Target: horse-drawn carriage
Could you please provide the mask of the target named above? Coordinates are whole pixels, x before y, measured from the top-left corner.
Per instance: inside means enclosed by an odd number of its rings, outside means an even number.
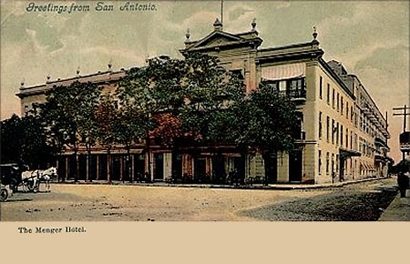
[[[51,167],[45,170],[28,170],[28,166],[15,163],[11,163],[9,164],[0,164],[1,184],[1,190],[2,200],[6,200],[9,195],[13,192],[18,191],[18,187],[22,186],[23,190],[27,190],[33,192],[39,191],[40,185],[41,182],[45,182],[48,191],[50,187],[50,182],[53,178],[57,176],[57,171],[55,167]]]
[[[10,185],[4,185],[0,183],[0,202],[6,201],[8,198],[8,197],[12,195],[12,191],[9,186]]]
[[[21,173],[21,166],[15,163],[10,163],[12,164],[0,164],[0,192],[1,190],[0,197],[0,201],[5,201],[9,198],[8,197],[12,195],[14,188],[14,186],[16,186],[18,182],[19,176]]]

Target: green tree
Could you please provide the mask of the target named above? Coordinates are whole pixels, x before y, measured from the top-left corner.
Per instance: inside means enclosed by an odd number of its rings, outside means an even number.
[[[145,138],[145,153],[147,153],[149,167],[145,171],[150,175],[152,171],[150,157],[150,143],[154,138],[159,139],[161,144],[173,147],[175,146],[175,138],[179,136],[177,127],[167,125],[170,121],[175,120],[177,114],[179,110],[184,103],[184,99],[181,86],[181,79],[185,69],[185,65],[184,61],[170,58],[166,56],[162,56],[148,60],[148,66],[141,68],[132,68],[120,83],[117,95],[121,103],[121,107],[128,118],[132,118],[133,122],[129,121],[121,137],[121,142],[125,143],[134,141],[138,138]]]
[[[98,126],[97,131],[97,135],[98,142],[106,148],[107,152],[107,179],[110,183],[112,181],[111,174],[111,150],[116,141],[115,140],[115,132],[116,120],[118,117],[118,111],[117,104],[112,94],[107,94],[102,96],[96,111],[96,119]]]
[[[53,161],[54,154],[56,153],[56,149],[48,142],[45,128],[43,126],[41,121],[38,116],[36,116],[31,114],[21,118],[14,114],[11,118],[1,121],[1,162],[4,163],[11,162],[24,163],[28,165],[32,168],[36,168],[43,167],[47,164]]]
[[[22,128],[22,123],[20,118],[14,113],[11,118],[1,121],[1,162],[4,163],[17,162],[21,161],[22,157],[22,147],[24,139],[24,131]]]
[[[61,86],[53,89],[47,93],[46,102],[41,108],[41,114],[45,123],[49,130],[55,145],[72,150],[76,163],[76,169],[74,173],[74,178],[76,182],[79,177],[79,159],[78,152],[81,143],[86,145],[88,156],[87,160],[89,160],[90,150],[91,146],[95,143],[95,139],[96,123],[94,115],[96,110],[101,91],[97,85],[89,82],[83,83],[76,81],[68,86]]]
[[[199,142],[204,143],[232,143],[230,133],[225,133],[235,128],[229,120],[232,116],[232,107],[240,102],[244,96],[245,89],[243,81],[236,75],[226,71],[223,67],[219,66],[218,61],[215,57],[194,53],[186,57],[186,62],[188,70],[184,80],[184,96],[185,104],[183,104],[180,115],[182,120],[185,131],[191,133],[194,138]]]
[[[123,145],[125,148],[127,153],[126,162],[127,174],[131,182],[133,179],[133,174],[131,177],[131,155],[130,153],[132,145],[135,144],[140,143],[145,136],[146,128],[145,129],[146,118],[142,112],[131,105],[124,105],[117,109],[116,110],[116,117],[113,121],[113,132],[114,137],[113,139],[115,143]]]
[[[118,97],[125,108],[130,106],[136,111],[140,111],[145,118],[138,119],[142,122],[134,122],[133,125],[137,127],[144,127],[146,136],[145,140],[146,144],[145,150],[149,153],[149,142],[155,137],[156,142],[171,148],[174,163],[180,147],[184,144],[188,146],[214,143],[218,141],[232,142],[228,130],[223,130],[224,134],[220,132],[224,125],[224,119],[230,112],[229,107],[244,96],[244,84],[241,80],[218,65],[217,58],[195,53],[188,55],[183,61],[163,56],[149,60],[147,67],[131,69],[122,81],[118,90]]]
[[[258,89],[250,93],[249,97],[245,98],[241,104],[237,106],[235,110],[237,119],[238,129],[235,131],[236,145],[247,146],[260,152],[265,162],[265,181],[266,183],[270,172],[267,166],[271,161],[269,160],[279,151],[292,151],[295,147],[295,139],[300,137],[300,122],[295,104],[287,97],[272,90],[270,86],[262,82]]]

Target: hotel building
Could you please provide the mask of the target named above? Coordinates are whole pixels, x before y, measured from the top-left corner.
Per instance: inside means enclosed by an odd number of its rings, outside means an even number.
[[[360,179],[368,177],[382,177],[387,175],[387,167],[389,160],[387,156],[389,149],[387,142],[389,135],[387,121],[366,89],[364,85],[356,75],[348,73],[342,63],[333,60],[326,63],[323,58],[324,51],[320,48],[316,30],[311,41],[278,47],[260,48],[262,41],[256,29],[256,22],[252,22],[250,31],[235,34],[224,31],[222,23],[217,19],[212,32],[203,38],[195,41],[190,39],[190,33],[186,34],[185,47],[179,51],[184,55],[195,51],[217,57],[224,68],[242,75],[248,93],[257,88],[262,81],[271,85],[273,91],[290,97],[296,103],[300,121],[300,131],[295,131],[297,138],[297,148],[289,153],[279,153],[269,161],[268,179],[270,183],[326,183]],[[181,178],[183,174],[193,179],[206,176],[210,182],[216,173],[228,174],[235,169],[246,179],[261,178],[265,177],[264,161],[259,153],[250,154],[244,160],[234,149],[222,149],[218,157],[205,148],[194,155],[188,152],[178,155],[177,162],[173,164],[170,150],[162,146],[152,146],[152,151],[142,154],[142,146],[134,146],[131,157],[132,171],[130,176],[126,176],[124,165],[125,150],[119,146],[113,150],[112,180],[135,179],[136,175],[147,171],[147,166],[151,166],[151,180],[165,180],[175,173]],[[108,71],[82,76],[78,75],[69,79],[51,81],[49,77],[45,84],[27,87],[23,83],[18,94],[21,99],[22,114],[26,113],[33,103],[43,102],[45,98],[45,91],[77,81],[98,83],[107,90],[114,89],[119,79],[126,75],[126,70],[112,71],[110,64]],[[89,179],[106,180],[106,152],[97,146],[93,151]],[[59,160],[59,171],[68,177],[73,162],[69,150]],[[79,175],[84,175],[84,157],[80,158],[82,171]]]

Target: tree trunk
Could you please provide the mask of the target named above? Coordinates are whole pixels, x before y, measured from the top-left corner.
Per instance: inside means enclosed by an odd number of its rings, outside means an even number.
[[[150,144],[149,131],[147,131],[146,134],[146,147],[147,157],[148,169],[147,174],[148,179],[146,180],[151,181],[152,179],[151,180],[152,174],[152,169],[150,148]]]
[[[268,177],[269,171],[268,166],[269,166],[268,164],[270,156],[270,153],[268,152],[264,152],[262,155],[262,157],[264,161],[264,173],[265,171],[264,180],[264,185],[268,185]]]
[[[127,147],[127,152],[126,167],[128,180],[131,182],[133,181],[133,178],[131,174],[131,161],[130,146]]]
[[[110,149],[108,149],[107,152],[107,180],[110,184],[112,182],[111,179],[111,156]]]
[[[74,180],[76,182],[78,182],[79,176],[80,167],[79,160],[78,151],[76,147],[74,151],[75,161],[75,167]]]
[[[58,172],[59,170],[59,166],[60,166],[58,157],[57,157],[55,162],[55,166],[57,171],[57,182],[61,181],[60,180],[60,177]]]
[[[90,160],[91,152],[90,147],[87,147],[87,151],[86,164],[86,181],[90,181]]]

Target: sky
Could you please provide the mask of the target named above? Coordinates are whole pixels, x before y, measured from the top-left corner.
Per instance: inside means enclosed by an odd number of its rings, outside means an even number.
[[[212,32],[215,19],[220,16],[220,1],[140,1],[131,3],[148,4],[155,5],[155,11],[119,11],[120,7],[125,5],[126,1],[104,1],[105,4],[114,6],[112,11],[96,11],[97,1],[15,1],[1,0],[1,120],[8,118],[14,113],[20,114],[19,99],[15,96],[22,81],[28,86],[44,83],[48,74],[52,80],[74,76],[78,68],[81,75],[107,70],[107,64],[111,61],[115,70],[144,64],[147,58],[162,55],[181,58],[178,50],[184,47],[185,33],[189,27],[192,41],[199,39]],[[224,31],[235,33],[249,31],[252,19],[256,18],[258,32],[263,41],[262,47],[273,47],[312,40],[312,27],[316,26],[321,47],[325,52],[324,59],[328,61],[334,59],[342,62],[348,71],[357,75],[377,104],[382,113],[388,112],[389,129],[392,137],[389,143],[391,150],[390,154],[397,162],[401,157],[398,144],[398,136],[403,128],[403,117],[392,117],[392,107],[410,105],[409,70],[409,1],[403,1],[245,1],[224,1]],[[55,6],[66,5],[68,10],[72,4],[79,6],[90,5],[90,12],[28,12],[29,2],[39,6],[51,4]]]

